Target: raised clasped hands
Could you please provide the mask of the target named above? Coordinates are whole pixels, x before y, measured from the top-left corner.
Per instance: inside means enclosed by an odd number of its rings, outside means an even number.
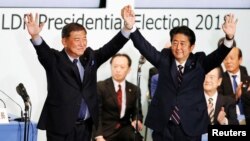
[[[135,15],[133,10],[131,6],[129,5],[125,6],[124,6],[121,11],[121,15],[124,21],[124,25],[127,30],[131,30],[132,29],[134,24],[135,24]]]
[[[223,23],[222,28],[224,32],[226,35],[227,39],[233,39],[236,31],[236,25],[238,21],[238,20],[234,18],[234,15],[230,13],[231,14],[227,14],[224,18],[224,25]]]
[[[26,25],[28,32],[31,36],[33,39],[39,36],[39,34],[41,31],[44,25],[44,23],[39,23],[38,18],[39,17],[38,13],[36,13],[35,18],[34,20],[34,18],[32,14],[33,13],[28,13],[30,14],[25,14],[24,19],[24,21]]]

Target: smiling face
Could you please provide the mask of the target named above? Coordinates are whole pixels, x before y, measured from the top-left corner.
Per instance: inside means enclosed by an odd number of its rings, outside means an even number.
[[[217,91],[218,85],[219,87],[222,81],[222,78],[220,76],[221,71],[220,68],[216,67],[218,68],[216,68],[212,70],[208,73],[206,74],[205,79],[203,84],[204,90],[205,92],[211,96]]]
[[[172,48],[172,52],[175,58],[179,63],[183,63],[188,58],[194,47],[194,45],[191,45],[189,40],[188,36],[184,35],[185,34],[178,33],[173,36],[171,50]]]
[[[66,37],[62,38],[62,43],[64,46],[66,52],[73,58],[77,58],[81,56],[84,52],[86,48],[87,44],[87,39],[85,31],[81,30],[83,31],[74,31],[70,32],[70,36],[68,37]]]

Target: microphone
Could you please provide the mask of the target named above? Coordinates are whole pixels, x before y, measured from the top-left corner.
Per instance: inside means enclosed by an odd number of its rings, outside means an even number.
[[[146,62],[146,61],[145,57],[141,55],[140,59],[139,60],[139,64],[142,65]]]
[[[23,84],[21,82],[16,88],[17,93],[21,96],[25,104],[28,103],[31,105],[30,99],[28,94],[27,93],[27,92]]]
[[[19,105],[21,104],[19,104],[9,96],[4,92],[1,90],[0,91],[2,94],[3,94],[7,97],[18,106],[21,110],[21,118],[17,118],[13,120],[19,121],[23,121],[24,120],[23,115],[23,111],[21,106]]]
[[[141,72],[141,68],[142,66],[146,61],[145,57],[142,55],[141,56],[139,60],[138,70],[139,74]]]
[[[6,108],[6,106],[5,102],[1,99],[0,100],[4,105],[4,108]]]

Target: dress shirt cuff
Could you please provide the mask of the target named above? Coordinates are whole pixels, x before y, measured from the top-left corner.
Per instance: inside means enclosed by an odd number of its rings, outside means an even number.
[[[233,39],[231,40],[227,40],[225,37],[224,41],[224,45],[229,48],[231,48],[233,45]]]
[[[129,30],[124,27],[123,27],[121,31],[122,35],[128,39],[129,39],[131,33],[133,33],[136,29],[136,27],[135,24],[131,30]]]
[[[37,45],[41,45],[43,40],[42,39],[40,36],[36,38],[31,40],[33,44],[37,46]]]
[[[100,139],[104,139],[102,135],[98,135],[100,136],[96,136],[95,139],[95,140]]]

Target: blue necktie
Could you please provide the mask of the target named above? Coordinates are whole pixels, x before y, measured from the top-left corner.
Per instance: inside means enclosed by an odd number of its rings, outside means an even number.
[[[85,99],[82,99],[80,108],[79,115],[78,114],[79,119],[85,119],[86,114],[87,106],[84,100]],[[74,58],[73,63],[76,67],[78,71],[78,75],[77,73],[78,77],[80,77],[80,78],[82,82],[82,77],[83,75],[82,76],[80,75],[84,73],[82,72],[81,74],[81,70],[80,72],[81,68],[79,68],[78,64],[77,66],[78,60],[79,59],[75,59]]]
[[[237,80],[236,82],[237,75],[232,75],[233,81],[233,88],[234,94],[236,94],[237,84]]]
[[[236,93],[237,88],[238,84],[237,86],[237,80],[236,82],[237,75],[232,75],[233,81],[233,90],[235,95]],[[243,107],[242,102],[240,97],[239,100],[237,104],[239,108],[240,112],[240,114],[243,114]]]

